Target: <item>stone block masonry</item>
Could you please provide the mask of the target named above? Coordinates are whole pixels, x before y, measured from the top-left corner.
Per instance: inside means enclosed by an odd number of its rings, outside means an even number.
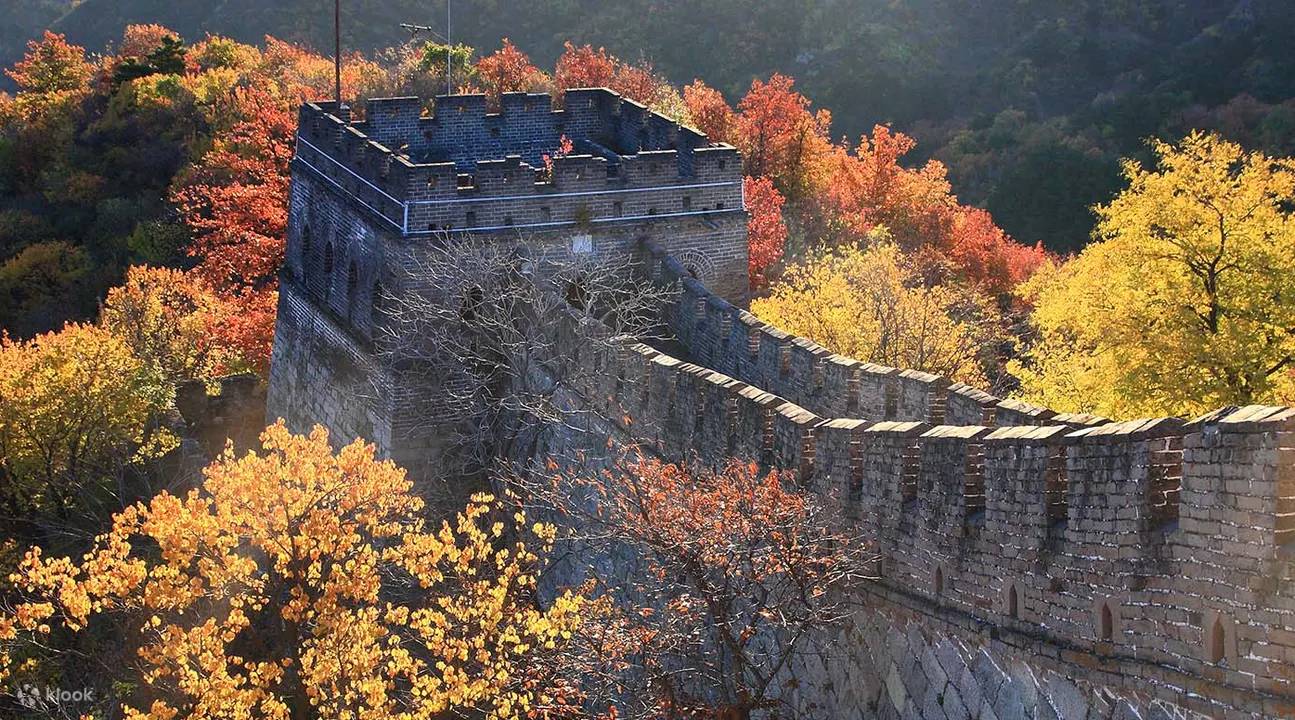
[[[629,258],[649,239],[685,259],[686,270],[740,305],[747,295],[747,247],[740,158],[734,150],[603,89],[567,90],[562,108],[553,108],[547,95],[505,94],[499,112],[488,112],[482,96],[439,96],[430,115],[418,97],[369,100],[364,121],[352,121],[349,107],[323,103],[302,106],[292,176],[288,238],[268,396],[269,418],[285,417],[297,432],[322,423],[339,442],[364,436],[419,475],[434,461],[458,412],[441,389],[415,386],[381,359],[387,318],[382,300],[429,285],[417,276],[418,249],[465,233],[483,241],[515,242],[522,237],[543,244],[550,253]],[[557,158],[564,137],[574,143],[575,153]],[[472,288],[437,288],[463,298]]]
[[[1004,401],[926,373],[908,372],[848,360],[769,326],[707,291],[666,254],[647,249],[647,273],[680,286],[679,302],[664,313],[691,363],[629,340],[609,357],[577,359],[589,367],[565,375],[588,380],[574,390],[620,425],[601,431],[667,458],[719,464],[734,455],[793,472],[805,487],[836,502],[881,555],[880,580],[860,592],[861,612],[843,638],[825,639],[799,670],[800,700],[824,717],[1189,717],[1256,718],[1295,716],[1295,460],[1295,409],[1260,406],[1228,409],[1189,421],[1170,418],[1115,422]]]
[[[747,254],[741,164],[737,151],[604,89],[566,90],[562,108],[552,109],[548,95],[504,94],[499,112],[487,112],[484,96],[445,96],[434,99],[435,113],[424,116],[420,98],[370,99],[364,121],[350,122],[350,111],[326,102],[302,106],[293,170],[294,184],[326,188],[346,203],[346,213],[363,214],[382,234],[433,241],[448,233],[515,237],[519,234],[550,236],[574,252],[629,253],[644,239],[654,240],[683,261],[689,272],[740,305],[746,299]],[[572,154],[558,154],[564,137],[574,145]]]
[[[1029,406],[932,375],[853,360],[770,326],[745,310],[747,258],[739,159],[734,151],[601,89],[568,91],[559,109],[546,96],[506,95],[495,113],[477,96],[438,98],[430,115],[417,98],[374,100],[360,122],[350,123],[349,109],[324,103],[304,106],[293,174],[288,244],[268,397],[270,417],[285,416],[295,431],[323,422],[339,443],[361,435],[417,475],[431,464],[456,413],[439,389],[414,386],[381,360],[386,316],[381,298],[410,290],[417,248],[464,232],[507,243],[524,234],[546,241],[554,251],[637,258],[648,277],[678,287],[678,301],[661,311],[680,358],[630,340],[589,351],[570,317],[552,318],[557,347],[571,347],[561,401],[606,419],[582,428],[554,427],[539,452],[597,463],[608,442],[634,444],[667,459],[717,464],[735,456],[793,472],[797,482],[843,506],[850,523],[874,544],[881,578],[859,590],[860,613],[839,638],[823,638],[797,669],[798,699],[818,717],[969,718],[1295,718],[1295,410],[1271,407],[1228,408],[1190,421],[1168,418],[1121,422]],[[553,158],[563,136],[573,141],[575,154]],[[468,288],[442,288],[451,299]]]

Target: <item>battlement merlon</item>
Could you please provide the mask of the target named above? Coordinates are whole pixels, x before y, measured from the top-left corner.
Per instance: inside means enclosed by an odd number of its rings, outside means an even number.
[[[306,103],[300,110],[295,166],[352,198],[402,235],[415,235],[457,231],[540,229],[685,216],[745,213],[740,156],[734,147],[711,141],[704,135],[603,88],[567,90],[559,110],[545,94],[510,93],[502,95],[499,112],[489,112],[484,95],[437,96],[432,114],[424,116],[421,98],[369,99],[363,121],[350,122],[350,108],[332,103]],[[570,155],[558,156],[564,137],[574,146]]]

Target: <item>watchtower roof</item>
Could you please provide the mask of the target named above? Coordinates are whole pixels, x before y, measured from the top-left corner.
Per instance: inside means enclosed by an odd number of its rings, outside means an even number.
[[[564,138],[572,144],[568,155],[592,155],[617,165],[624,157],[649,152],[673,151],[689,153],[698,148],[728,147],[712,141],[703,134],[605,88],[567,89],[558,108],[547,93],[504,93],[497,108],[491,108],[484,94],[439,95],[429,103],[418,97],[378,98],[368,100],[364,120],[349,124],[352,130],[414,164],[454,163],[459,172],[474,172],[478,163],[517,157],[535,167],[560,154]],[[321,115],[338,115],[332,102],[305,106]]]
[[[565,90],[558,108],[548,94],[505,93],[495,109],[480,94],[439,96],[429,105],[417,97],[369,99],[363,120],[351,122],[349,106],[311,102],[301,108],[296,159],[299,164],[405,235],[475,228],[553,227],[563,212],[623,217],[743,212],[741,162],[736,149],[602,87]],[[505,200],[515,206],[492,205],[500,216],[488,222],[475,207],[468,216],[467,205]],[[672,193],[667,205],[686,205],[671,214],[660,191]],[[606,208],[589,207],[598,198]]]

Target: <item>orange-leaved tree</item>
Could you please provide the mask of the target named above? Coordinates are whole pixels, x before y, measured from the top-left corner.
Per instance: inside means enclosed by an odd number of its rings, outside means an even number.
[[[650,63],[643,61],[636,64],[618,63],[615,75],[612,80],[612,88],[622,96],[656,109],[663,95],[674,92],[668,81],[656,72]]]
[[[823,240],[836,244],[856,241],[877,226],[885,226],[900,247],[911,251],[938,240],[945,232],[949,211],[956,205],[943,166],[934,160],[917,169],[906,168],[898,161],[917,145],[911,137],[879,124],[870,136],[864,136],[853,154],[837,148],[828,161],[825,175],[831,178],[813,199],[820,205],[817,209],[826,219],[825,226],[818,230]]]
[[[267,36],[254,72],[248,73],[248,84],[259,84],[284,100],[287,105],[294,108],[299,101],[331,98],[334,92],[334,63],[332,57],[321,55],[298,45]],[[382,66],[358,53],[353,53],[344,58],[342,69],[343,98],[364,97],[370,89],[384,80],[386,71]]]
[[[237,91],[238,122],[224,135],[217,137],[212,147],[197,164],[177,178],[171,194],[184,220],[196,234],[188,252],[199,261],[196,271],[216,289],[235,291],[272,288],[283,259],[287,219],[288,167],[292,157],[297,115],[264,90],[252,88]]]
[[[16,109],[29,120],[40,118],[89,94],[90,90],[88,83],[94,71],[94,66],[87,60],[82,47],[68,43],[65,36],[46,31],[41,39],[30,41],[24,59],[16,63],[12,69],[4,71],[17,85]]]
[[[589,551],[635,559],[625,564],[625,575],[603,589],[620,602],[615,636],[599,649],[609,658],[588,681],[607,680],[611,686],[629,690],[617,710],[622,717],[704,717],[745,719],[760,711],[795,717],[794,662],[816,642],[830,637],[850,613],[845,590],[870,578],[873,555],[863,540],[842,520],[840,499],[819,495],[803,487],[792,473],[764,473],[751,463],[734,461],[715,469],[631,458],[600,474],[586,470],[560,471],[552,464],[548,479],[524,483],[530,497],[571,519],[572,532]]]
[[[172,199],[195,236],[187,251],[199,261],[192,271],[227,303],[229,323],[217,324],[224,344],[236,347],[251,367],[266,368],[273,331],[273,309],[277,300],[277,274],[283,260],[286,243],[289,172],[296,121],[294,112],[265,91],[250,87],[235,93],[239,121],[226,133],[217,138],[212,149],[194,166],[176,178],[172,188]]]
[[[1022,245],[1006,235],[985,211],[960,205],[950,186],[944,165],[932,160],[917,168],[904,167],[900,160],[917,145],[911,137],[878,124],[870,136],[863,137],[853,154],[838,146],[822,163],[820,180],[801,215],[807,234],[832,246],[866,245],[871,234],[883,228],[888,236],[915,259],[928,280],[943,280],[948,274],[971,283],[992,296],[1008,293],[1043,264],[1047,257],[1041,248]]]
[[[558,91],[574,88],[611,87],[619,61],[600,46],[597,50],[588,44],[577,47],[567,40],[564,51],[555,64],[554,81]]]
[[[991,295],[1006,296],[1031,277],[1047,263],[1049,258],[1041,243],[1031,246],[1015,241],[996,225],[988,212],[979,208],[959,207],[954,215],[946,253],[956,273]]]
[[[737,122],[736,115],[723,96],[721,92],[707,85],[699,79],[684,88],[683,98],[693,125],[713,141],[737,144],[736,134]]]
[[[125,341],[136,357],[154,370],[162,381],[172,384],[193,380],[210,381],[221,375],[246,369],[248,364],[237,344],[224,341],[229,333],[228,325],[245,315],[227,301],[219,297],[196,275],[172,269],[137,266],[129,269],[122,285],[109,291],[100,315],[102,326]]]
[[[24,58],[4,73],[17,85],[17,94],[11,97],[6,93],[0,93],[0,128],[8,136],[7,149],[12,165],[12,176],[5,179],[7,183],[36,186],[39,177],[61,167],[63,153],[74,144],[78,112],[84,100],[90,96],[95,67],[86,57],[84,48],[68,43],[64,36],[46,31],[41,39],[29,41]]]
[[[122,39],[116,54],[118,58],[144,58],[161,46],[166,39],[178,37],[177,33],[164,26],[156,24],[131,24],[124,29]]]
[[[555,64],[553,84],[555,92],[584,87],[608,87],[624,97],[647,106],[656,111],[680,121],[687,122],[687,110],[682,97],[666,78],[657,73],[649,62],[627,63],[612,55],[601,47],[595,50],[591,45],[577,47],[567,41],[564,51]]]
[[[548,78],[539,68],[532,64],[529,57],[512,43],[508,38],[504,38],[500,49],[493,53],[482,57],[476,62],[476,76],[484,86],[484,91],[490,103],[497,106],[502,93],[527,91],[540,88]]]
[[[797,201],[815,186],[815,175],[823,160],[834,150],[828,136],[832,117],[827,110],[811,111],[809,99],[795,91],[793,78],[775,73],[767,82],[754,80],[748,92],[738,104],[736,143],[743,152],[746,175],[755,177],[768,176],[784,195]]]
[[[573,700],[556,669],[566,640],[588,617],[592,604],[576,593],[562,593],[541,608],[536,593],[536,571],[552,540],[553,527],[528,522],[487,495],[475,496],[457,517],[438,526],[428,525],[404,472],[388,461],[376,461],[373,446],[357,441],[334,453],[322,428],[306,436],[292,435],[280,422],[262,434],[263,452],[237,457],[230,449],[207,469],[203,487],[180,498],[166,493],[118,514],[112,527],[80,561],[28,552],[13,580],[23,599],[0,618],[0,636],[9,683],[21,680],[32,648],[90,630],[109,617],[128,629],[136,660],[120,667],[126,717],[153,720],[218,718],[427,719],[462,713],[491,718],[514,718],[554,710]]]

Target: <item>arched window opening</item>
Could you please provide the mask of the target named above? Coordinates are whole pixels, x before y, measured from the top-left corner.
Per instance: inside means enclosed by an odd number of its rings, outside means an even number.
[[[580,310],[586,310],[590,299],[588,290],[585,286],[582,280],[578,279],[569,283],[565,289],[564,296],[567,303]]]
[[[944,591],[944,575],[942,569],[937,567],[934,574],[934,594],[937,596],[941,596]]]
[[[1208,643],[1208,652],[1209,662],[1217,664],[1222,663],[1226,656],[1226,641],[1225,630],[1221,618],[1215,617],[1210,629]]]
[[[346,292],[344,300],[347,305],[347,318],[352,317],[352,311],[355,304],[358,285],[358,270],[355,262],[351,261],[348,266],[346,281]]]
[[[331,294],[331,276],[333,269],[334,259],[334,255],[332,243],[330,242],[325,244],[323,262],[323,294],[326,299]]]
[[[466,291],[462,300],[460,308],[460,317],[466,323],[473,323],[478,317],[484,301],[484,294],[482,289],[478,286],[473,286]]]
[[[1013,619],[1020,619],[1019,597],[1017,589],[1014,585],[1009,588],[1007,600],[1008,608],[1008,615]]]
[[[1114,623],[1113,614],[1108,603],[1102,603],[1100,614],[1100,621],[1099,636],[1102,641],[1109,642],[1112,640],[1114,633]]]

